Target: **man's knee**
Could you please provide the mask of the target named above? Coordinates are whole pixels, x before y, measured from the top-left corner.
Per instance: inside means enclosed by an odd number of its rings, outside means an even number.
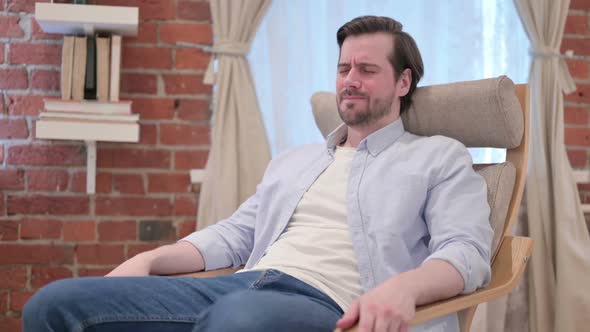
[[[51,326],[54,327],[55,323],[63,320],[61,316],[64,310],[67,310],[67,307],[73,305],[72,298],[75,294],[71,291],[72,279],[65,279],[50,283],[36,292],[33,297],[28,300],[23,309],[22,317],[25,331],[31,331],[44,330]]]

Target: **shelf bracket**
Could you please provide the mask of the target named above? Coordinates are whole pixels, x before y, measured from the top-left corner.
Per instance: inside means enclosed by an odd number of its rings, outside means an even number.
[[[88,194],[95,194],[96,172],[96,141],[85,141],[86,145],[87,155],[87,170],[86,185],[86,189]]]

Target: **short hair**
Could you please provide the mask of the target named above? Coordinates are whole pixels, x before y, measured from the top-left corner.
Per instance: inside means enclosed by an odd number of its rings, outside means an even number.
[[[388,58],[394,70],[395,75],[394,79],[397,80],[406,68],[410,69],[412,76],[412,80],[409,91],[406,96],[400,98],[400,114],[409,109],[412,101],[412,96],[416,88],[417,84],[424,74],[424,68],[422,58],[419,50],[413,38],[403,30],[403,25],[399,22],[389,17],[375,16],[360,16],[346,23],[337,30],[337,41],[340,50],[344,41],[348,36],[352,36],[382,32],[391,34],[393,38],[393,48]]]

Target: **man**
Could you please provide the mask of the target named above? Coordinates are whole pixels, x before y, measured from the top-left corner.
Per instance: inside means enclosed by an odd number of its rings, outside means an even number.
[[[473,291],[489,282],[491,231],[485,181],[472,170],[471,159],[463,144],[443,136],[421,137],[406,132],[399,115],[411,105],[411,96],[423,72],[422,60],[415,43],[398,22],[385,17],[359,17],[343,25],[336,34],[340,50],[337,79],[337,102],[340,115],[344,123],[329,136],[326,144],[298,147],[275,158],[270,164],[256,193],[229,218],[188,236],[177,243],[140,254],[118,266],[108,276],[124,278],[83,278],[58,281],[39,291],[26,306],[24,312],[24,331],[291,331],[330,331],[336,327],[347,328],[358,323],[361,331],[406,331],[418,305]],[[173,274],[245,265],[245,269],[233,275],[204,279],[146,276]],[[458,331],[457,315],[451,315],[414,327],[411,331]]]

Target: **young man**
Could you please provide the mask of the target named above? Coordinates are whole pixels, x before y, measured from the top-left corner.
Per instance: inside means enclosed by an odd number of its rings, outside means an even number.
[[[490,249],[492,234],[484,180],[473,171],[470,155],[461,143],[443,136],[421,137],[405,132],[399,113],[408,110],[412,94],[423,73],[421,56],[413,40],[397,21],[382,17],[359,17],[343,25],[336,34],[340,50],[337,80],[337,107],[344,123],[329,136],[326,144],[299,147],[274,158],[255,194],[229,218],[188,236],[177,243],[140,254],[118,266],[108,276],[121,278],[82,278],[57,281],[39,291],[26,305],[23,316],[25,331],[330,331],[336,327],[347,328],[358,322],[361,331],[406,331],[418,305],[473,291],[490,281]],[[181,273],[245,265],[245,269],[233,275],[206,279],[149,276]],[[453,314],[409,329],[413,331],[458,331],[457,316]]]

